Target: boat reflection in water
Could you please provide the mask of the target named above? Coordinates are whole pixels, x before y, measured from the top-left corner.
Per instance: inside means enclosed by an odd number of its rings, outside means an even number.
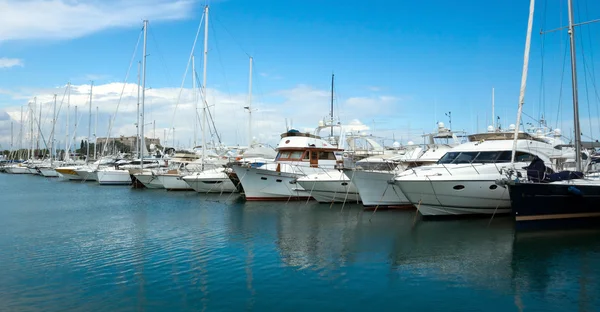
[[[597,232],[583,237],[551,239],[515,237],[514,224],[510,217],[497,218],[488,226],[489,220],[455,220],[439,222],[414,222],[414,212],[382,211],[375,213],[361,211],[359,207],[347,207],[340,213],[341,204],[328,209],[316,204],[289,203],[276,208],[271,205],[245,202],[244,209],[235,212],[237,221],[243,220],[239,227],[262,233],[244,243],[247,254],[246,260],[252,263],[246,270],[260,269],[252,274],[254,290],[266,287],[255,278],[264,274],[272,275],[267,288],[277,289],[280,294],[287,293],[285,306],[310,307],[297,298],[311,286],[322,290],[322,294],[311,293],[311,298],[331,309],[352,306],[355,300],[368,300],[371,309],[397,307],[419,310],[435,309],[441,307],[483,310],[514,311],[536,309],[551,311],[573,310],[577,302],[590,311],[600,309],[598,280],[600,265],[600,242]],[[280,258],[264,257],[265,251],[273,249],[260,237],[271,237],[276,234],[273,243]],[[328,302],[334,294],[345,302]]]
[[[562,230],[564,231],[516,233],[513,248],[513,259],[512,264],[514,289],[516,298],[520,299],[525,309],[540,306],[540,304],[546,304],[554,309],[588,311],[598,311],[600,307],[600,230]]]

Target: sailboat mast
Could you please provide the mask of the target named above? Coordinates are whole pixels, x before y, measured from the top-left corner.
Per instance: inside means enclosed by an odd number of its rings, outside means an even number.
[[[576,171],[582,171],[581,156],[581,134],[579,118],[578,105],[578,95],[576,65],[576,54],[575,37],[573,23],[573,17],[572,0],[568,0],[568,6],[569,20],[568,31],[570,38],[570,51],[571,63],[572,85],[573,108],[574,118],[574,132],[576,156]]]
[[[24,129],[23,116],[23,106],[21,106],[20,117],[20,123],[19,144],[19,151],[20,153],[23,147],[23,133]]]
[[[54,149],[54,144],[55,132],[56,126],[55,128],[57,118],[56,117],[56,108],[57,94],[54,94],[53,113],[52,129],[51,136],[50,145],[51,143],[50,150],[50,163],[51,167],[53,163]]]
[[[13,133],[13,123],[11,120],[11,136],[10,151],[12,154],[13,150],[14,135]]]
[[[70,105],[71,85],[69,81],[67,86],[68,90],[67,101],[66,120],[65,135],[65,147],[63,160],[65,160],[69,159],[70,155],[69,150],[69,125]]]
[[[494,129],[494,131],[496,130],[496,126],[495,121],[496,123],[495,116],[495,91],[493,86],[492,91],[492,125]]]
[[[138,157],[140,157],[141,153],[139,152],[141,151],[140,144],[140,133],[139,129],[140,125],[140,80],[141,78],[140,73],[141,67],[141,63],[142,62],[138,61],[137,82],[137,112],[136,133],[136,152]]]
[[[203,108],[202,131],[202,169],[204,169],[205,158],[206,152],[206,132],[207,110],[207,95],[206,91],[207,69],[208,41],[208,23],[209,7],[205,5],[205,12],[204,43],[203,66],[203,83],[202,87],[203,103]]]
[[[34,131],[34,124],[35,112],[34,107],[36,107],[35,102],[34,102],[32,106],[30,103],[30,139],[31,143],[29,157],[27,158],[34,159],[34,146],[35,142]]]
[[[40,143],[41,143],[41,129],[42,111],[42,107],[43,103],[41,102],[40,102],[38,123],[39,125],[37,135],[38,135],[37,138],[38,154],[40,154],[41,148],[42,147]],[[38,108],[37,107],[36,102],[37,102],[37,98],[35,96],[34,98],[34,108]],[[34,115],[33,119],[34,125],[35,123],[35,117]],[[35,109],[34,110],[35,113]]]
[[[75,108],[74,112],[75,120],[74,127],[73,138],[72,142],[75,142],[75,140],[77,137],[78,118],[78,107],[79,106],[75,105]],[[76,156],[80,156],[80,153],[83,151],[79,151],[81,152]]]
[[[193,146],[191,147],[196,147],[197,145],[197,130],[198,122],[197,117],[198,111],[198,107],[196,91],[196,78],[195,61],[195,57],[196,56],[192,55],[192,87],[193,107],[194,111],[193,116],[193,121],[194,125],[193,130],[194,131],[193,136]]]
[[[332,72],[331,89],[331,109],[330,113],[331,117],[330,123],[331,121],[331,137],[333,137],[333,133],[334,115],[334,75]]]
[[[530,53],[530,48],[532,27],[534,15],[535,4],[535,0],[530,0],[530,9],[528,21],[528,25],[526,39],[524,55],[524,60],[522,72],[521,89],[520,87],[519,104],[518,109],[517,120],[514,133],[511,160],[511,165],[515,166],[514,165],[519,129],[524,101],[526,87],[529,57]]]
[[[252,78],[253,62],[253,58],[252,55],[249,59],[249,77],[248,98],[248,110],[249,114],[248,127],[248,147],[250,148],[252,144]]]
[[[144,164],[143,160],[145,147],[145,137],[144,126],[145,120],[144,122],[145,112],[144,114],[145,108],[145,93],[146,71],[146,58],[147,54],[146,50],[147,42],[147,36],[148,20],[144,20],[144,35],[143,54],[142,77],[142,83],[141,90],[142,88],[141,107],[141,128],[140,132],[141,138],[140,162],[141,166],[140,168],[143,169],[143,164]]]
[[[86,161],[86,165],[89,161],[90,153],[90,146],[89,146],[91,135],[91,130],[92,110],[92,103],[93,81],[91,81],[90,92],[89,105],[89,109],[88,128],[87,144]]]
[[[94,129],[94,151],[93,156],[94,154],[94,159],[98,158],[97,157],[97,137],[97,133],[98,115],[98,106],[96,106],[95,124]]]

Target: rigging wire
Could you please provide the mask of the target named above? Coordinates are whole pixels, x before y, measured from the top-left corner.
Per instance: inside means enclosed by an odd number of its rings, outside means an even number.
[[[134,62],[144,29],[143,30],[143,26],[138,36],[138,39],[133,52],[124,80],[123,85],[116,108],[115,112],[108,128],[107,137],[106,135],[107,141],[103,146],[102,155],[104,155],[107,147],[110,143],[110,135],[113,127],[115,123],[116,117],[118,113],[119,107],[121,103],[125,89],[127,86],[127,82],[132,66]]]
[[[175,107],[173,111],[173,114],[171,122],[171,127],[168,129],[165,144],[169,139],[173,129],[174,129],[174,125],[177,109],[180,103],[182,93],[192,58],[194,54],[195,49],[196,45],[206,14],[202,14],[197,30],[192,47],[185,70],[183,75],[182,80]]]
[[[588,69],[586,61],[585,53],[581,52],[582,58],[582,59],[584,74],[584,79],[585,91],[588,113],[588,119],[590,134],[591,137],[593,137],[593,130],[591,122],[591,112],[589,96],[588,77]],[[579,16],[581,16],[580,11],[580,4],[578,1],[576,9]],[[578,39],[583,39],[582,36],[581,32],[576,32],[576,35],[580,38]],[[584,50],[584,45],[583,40],[577,40],[579,41],[581,46],[582,46],[582,51]]]
[[[166,66],[166,62],[163,54],[162,54],[157,41],[154,35],[154,33],[150,28],[148,31],[153,42],[154,43],[154,47],[156,50],[162,65],[165,72],[165,75],[167,79],[167,83],[171,86],[172,80],[170,73],[168,69],[168,66]]]
[[[593,47],[591,36],[589,29],[590,29],[590,25],[588,23],[588,30],[587,35],[589,48],[590,52],[591,62],[591,68],[592,68],[589,72],[590,76],[594,90],[594,94],[596,98],[596,115],[600,115],[600,110],[599,105],[600,101],[600,97],[598,93],[598,88],[596,82],[595,69],[594,71],[595,65]],[[589,13],[587,1],[585,3],[585,20],[589,20]],[[600,121],[598,124],[599,132],[600,130]]]
[[[545,35],[542,30],[546,28],[547,12],[547,0],[545,0],[543,5],[542,16],[543,16],[542,21],[542,25],[540,33],[541,39],[541,63],[540,86],[540,90],[538,108],[539,114],[542,115],[545,113],[545,105],[546,101],[545,92],[544,66],[545,62],[544,63],[545,57]]]
[[[559,86],[559,96],[558,103],[556,120],[555,127],[558,127],[559,119],[561,122],[561,128],[562,126],[562,118],[559,118],[563,115],[561,113],[561,109],[563,98],[563,94],[564,80],[567,55],[569,45],[565,45],[565,49],[563,57],[563,63],[560,83]]]

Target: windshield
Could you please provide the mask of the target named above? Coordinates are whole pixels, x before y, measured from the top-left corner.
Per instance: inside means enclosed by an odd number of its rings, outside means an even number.
[[[487,151],[483,152],[448,152],[436,163],[441,164],[458,164],[481,163],[503,163],[510,162],[512,154],[512,151]],[[515,162],[530,162],[535,156],[528,153],[517,151],[515,157]]]

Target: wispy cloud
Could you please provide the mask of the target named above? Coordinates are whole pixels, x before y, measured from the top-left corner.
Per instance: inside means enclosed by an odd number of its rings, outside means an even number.
[[[184,19],[192,15],[195,1],[191,0],[136,0],[118,1],[114,0],[96,1],[52,0],[0,0],[0,41],[15,40],[27,40],[36,39],[40,40],[65,39],[75,38],[110,28],[140,26],[143,18],[151,21]]]
[[[24,64],[22,60],[17,58],[9,58],[3,57],[1,58],[0,59],[0,68],[8,68],[17,66],[22,67],[24,66]]]
[[[293,88],[279,91],[261,98],[257,97],[253,103],[252,136],[263,142],[278,144],[279,134],[285,130],[286,120],[297,129],[312,131],[321,119],[328,118],[330,95],[329,90],[322,90],[306,85],[299,85]],[[195,114],[191,88],[182,90],[181,101],[177,104],[180,88],[155,88],[146,91],[146,123],[153,123],[146,126],[146,136],[151,137],[155,135],[163,141],[166,133],[169,146],[173,141],[172,133],[165,130],[175,128],[175,145],[189,146],[193,137],[194,117],[201,118],[201,110]],[[102,137],[107,135],[109,116],[115,116],[121,92],[124,87],[123,98],[119,106],[110,136],[132,135],[136,133],[135,123],[137,119],[137,88],[136,84],[107,83],[94,85],[92,113],[99,108],[98,127],[98,136]],[[223,142],[227,144],[246,144],[248,137],[248,115],[245,109],[247,97],[246,93],[232,94],[209,88],[207,92],[207,100],[211,110],[211,114]],[[64,142],[64,131],[66,104],[66,97],[63,102],[64,87],[22,91],[18,94],[7,94],[16,105],[10,107],[4,107],[4,111],[10,116],[10,120],[0,120],[0,144],[10,142],[10,124],[14,122],[15,138],[18,134],[21,108],[15,103],[24,104],[33,100],[33,95],[37,96],[37,105],[42,104],[42,126],[49,134],[53,99],[53,94],[58,94],[58,138]],[[387,116],[393,116],[397,105],[401,101],[399,97],[384,95],[371,97],[352,97],[339,101],[335,113],[336,119],[340,118],[341,123],[356,131],[370,131],[372,120],[383,113]],[[87,135],[90,85],[73,85],[70,98],[71,110],[70,125],[72,134],[74,125],[74,105],[78,106],[78,133]],[[378,124],[377,135],[391,136],[392,130],[387,133],[379,132],[382,126]],[[25,116],[29,115],[25,106]],[[393,128],[394,124],[389,124],[389,128]]]

